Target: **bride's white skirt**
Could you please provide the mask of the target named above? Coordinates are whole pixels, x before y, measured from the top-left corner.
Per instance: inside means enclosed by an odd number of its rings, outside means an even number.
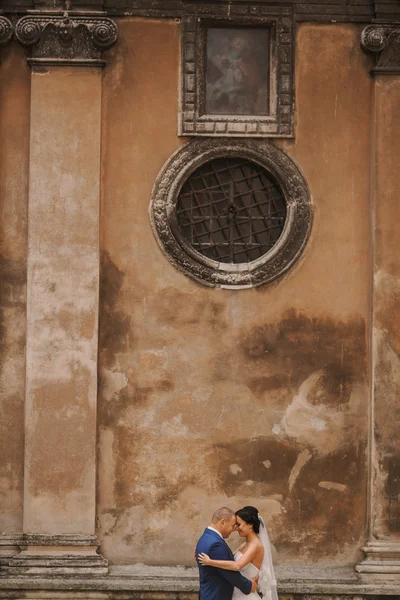
[[[234,588],[233,597],[232,595],[232,600],[261,600],[261,596],[257,593],[251,593],[248,595],[243,594],[238,588]]]

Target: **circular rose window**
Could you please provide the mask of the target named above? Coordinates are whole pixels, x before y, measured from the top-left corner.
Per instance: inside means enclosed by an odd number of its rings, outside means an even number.
[[[278,277],[286,271],[300,255],[309,235],[312,219],[311,201],[306,183],[298,167],[285,153],[267,142],[235,140],[224,144],[219,140],[195,140],[182,148],[168,161],[155,183],[150,211],[154,232],[163,251],[175,266],[204,285],[234,288],[258,286]]]
[[[246,159],[225,157],[209,161],[197,169],[184,184],[178,197],[176,209],[176,218],[180,234],[193,250],[215,261],[230,264],[249,263],[262,257],[275,245],[283,231],[287,212],[284,194],[275,179],[261,166]]]

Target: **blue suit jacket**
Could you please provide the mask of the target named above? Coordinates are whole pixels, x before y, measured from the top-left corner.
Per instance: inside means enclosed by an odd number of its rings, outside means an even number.
[[[200,565],[197,559],[199,569],[200,581],[200,600],[232,600],[232,596],[234,587],[239,588],[243,593],[247,595],[251,593],[252,582],[248,579],[244,577],[237,571],[231,571],[214,567],[204,566]],[[196,560],[199,553],[207,553],[212,559],[219,560],[235,560],[232,552],[226,542],[215,532],[207,528],[199,540],[196,547]]]

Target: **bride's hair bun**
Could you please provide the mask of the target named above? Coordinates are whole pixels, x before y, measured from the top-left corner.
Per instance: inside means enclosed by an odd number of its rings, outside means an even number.
[[[236,516],[238,516],[244,521],[249,524],[253,526],[253,530],[258,534],[259,533],[260,523],[258,511],[255,507],[251,506],[246,506],[235,512]]]

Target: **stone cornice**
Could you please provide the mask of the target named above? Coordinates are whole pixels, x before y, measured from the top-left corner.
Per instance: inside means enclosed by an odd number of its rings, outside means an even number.
[[[11,38],[13,34],[13,26],[10,20],[4,16],[0,15],[0,45],[3,45],[7,43]]]
[[[65,12],[61,13],[50,13],[46,14],[42,13],[22,17],[17,23],[15,29],[15,36],[21,44],[32,49],[31,57],[27,61],[32,65],[63,65],[86,66],[104,66],[105,62],[101,59],[102,51],[108,49],[116,42],[118,34],[116,24],[101,13],[84,15]]]
[[[361,46],[364,51],[374,53],[375,55],[375,65],[371,72],[377,74],[391,75],[396,74],[400,75],[400,25],[371,24],[365,27],[361,35]]]

